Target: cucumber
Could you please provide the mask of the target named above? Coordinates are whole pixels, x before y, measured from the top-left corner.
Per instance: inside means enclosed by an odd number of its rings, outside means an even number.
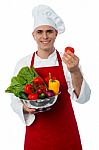
[[[27,93],[26,95],[24,92],[20,92],[20,94],[19,92],[20,98],[25,99],[25,100],[28,99]]]

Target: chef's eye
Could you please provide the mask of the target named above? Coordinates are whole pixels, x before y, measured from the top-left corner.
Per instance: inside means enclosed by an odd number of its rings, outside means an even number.
[[[47,33],[53,33],[53,30],[47,30]]]
[[[42,34],[44,32],[42,30],[38,30],[36,31],[38,34]]]

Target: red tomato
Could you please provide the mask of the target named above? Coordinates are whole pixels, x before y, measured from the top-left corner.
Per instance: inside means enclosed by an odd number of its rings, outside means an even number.
[[[31,100],[35,100],[39,98],[39,97],[38,93],[32,93],[28,95],[28,99]]]
[[[65,50],[65,52],[70,51],[73,53],[74,53],[74,48],[70,47],[66,47]]]
[[[44,91],[42,89],[38,88],[37,91],[38,94],[40,94]]]
[[[33,92],[33,86],[30,84],[26,84],[24,87],[24,92],[27,94],[29,94]]]
[[[33,79],[33,83],[36,84],[42,84],[43,82],[42,78],[38,76],[39,77],[36,77]]]
[[[44,92],[45,90],[46,92],[46,88],[43,84],[38,87]]]

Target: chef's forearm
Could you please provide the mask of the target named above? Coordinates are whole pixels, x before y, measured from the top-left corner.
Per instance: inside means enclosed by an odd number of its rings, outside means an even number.
[[[78,67],[76,71],[75,69],[75,71],[71,73],[72,82],[74,90],[78,98],[79,96],[82,84],[83,78],[83,77],[79,68]]]

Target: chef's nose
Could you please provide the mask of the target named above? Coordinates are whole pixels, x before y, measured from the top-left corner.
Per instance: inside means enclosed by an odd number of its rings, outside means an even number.
[[[43,38],[46,39],[48,38],[47,32],[43,32]]]

